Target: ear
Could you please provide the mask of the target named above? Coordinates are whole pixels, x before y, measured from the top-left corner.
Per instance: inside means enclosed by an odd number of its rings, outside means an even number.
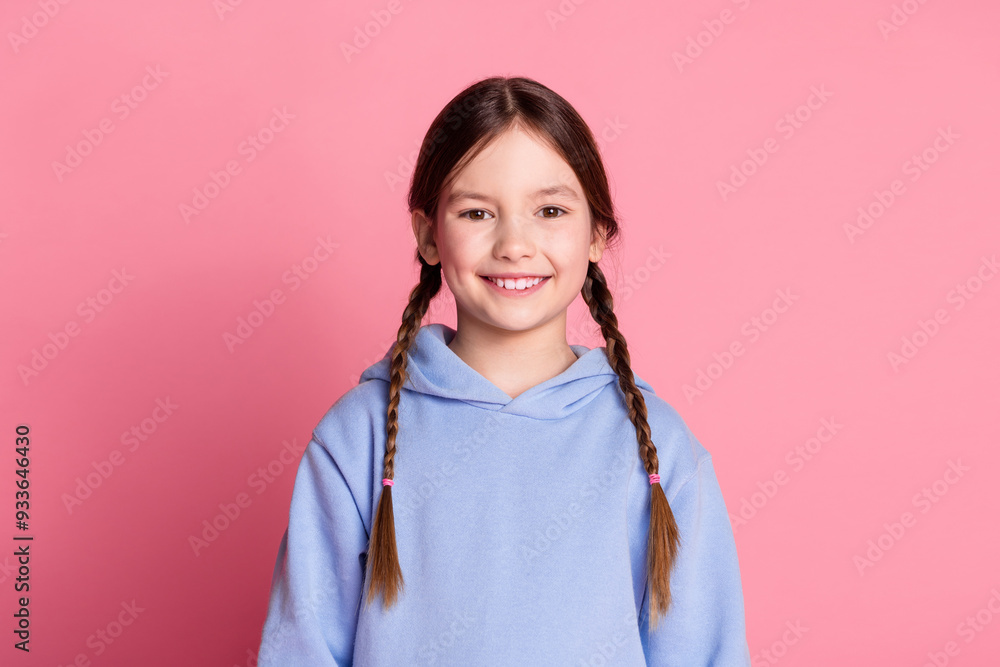
[[[592,242],[590,248],[590,253],[589,258],[591,262],[597,263],[601,258],[606,247],[606,236],[607,226],[603,223],[597,223],[596,228],[592,236]]]
[[[416,241],[419,253],[428,264],[433,265],[440,261],[436,244],[434,240],[434,232],[433,225],[421,209],[415,209],[412,214],[411,224]]]

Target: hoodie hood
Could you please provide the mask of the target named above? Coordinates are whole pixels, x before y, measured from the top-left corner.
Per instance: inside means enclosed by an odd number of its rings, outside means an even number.
[[[605,347],[590,348],[580,345],[569,345],[578,359],[567,370],[528,389],[513,399],[490,381],[468,365],[448,347],[457,331],[439,322],[421,326],[407,357],[407,376],[404,388],[436,398],[458,400],[480,408],[538,419],[560,419],[582,408],[610,385],[615,389],[619,378],[608,362]],[[366,369],[360,377],[359,383],[376,378],[389,383],[390,356],[392,345],[383,358]],[[633,372],[635,383],[642,389],[653,393],[652,387]]]

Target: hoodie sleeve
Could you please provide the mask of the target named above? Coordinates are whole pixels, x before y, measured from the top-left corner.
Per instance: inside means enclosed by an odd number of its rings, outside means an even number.
[[[746,636],[744,602],[734,536],[710,455],[706,452],[699,457],[694,471],[672,498],[667,496],[680,532],[680,545],[677,560],[671,575],[671,602],[666,615],[660,617],[657,628],[649,630],[648,585],[642,602],[640,632],[648,664],[653,667],[749,667],[750,659]]]
[[[314,433],[304,453],[295,478],[287,528],[280,543],[271,585],[267,615],[263,628],[258,658],[259,667],[337,667],[351,664],[364,576],[364,554],[367,548],[368,534],[354,497],[343,473],[326,445]]]

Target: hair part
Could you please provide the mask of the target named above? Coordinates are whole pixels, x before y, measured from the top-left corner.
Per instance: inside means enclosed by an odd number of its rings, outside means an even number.
[[[468,163],[496,138],[517,126],[552,147],[568,163],[583,188],[589,207],[594,231],[600,231],[608,243],[619,237],[620,231],[606,172],[591,130],[574,108],[558,94],[530,78],[495,76],[476,82],[455,96],[433,120],[422,142],[408,195],[409,212],[422,211],[432,223],[437,217],[441,194]],[[658,457],[651,436],[645,401],[634,379],[627,347],[613,310],[613,299],[602,269],[591,261],[581,293],[604,337],[608,362],[617,374],[628,416],[635,427],[640,455],[647,474],[658,473]],[[400,394],[406,377],[407,355],[432,300],[442,286],[441,264],[428,265],[417,249],[414,256],[421,266],[419,282],[411,291],[391,355],[383,478],[393,480]],[[680,542],[679,529],[660,483],[651,484],[650,522],[647,549],[647,580],[649,587],[650,626],[655,628],[660,615],[666,614],[670,601],[670,573],[676,560]],[[367,563],[369,585],[366,605],[381,593],[386,608],[392,605],[405,586],[396,548],[391,486],[383,485],[371,532]]]

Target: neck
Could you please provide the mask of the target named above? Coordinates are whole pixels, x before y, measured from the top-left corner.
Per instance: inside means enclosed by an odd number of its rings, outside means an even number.
[[[566,339],[566,315],[565,310],[560,316],[537,327],[523,330],[511,330],[494,327],[477,320],[464,317],[459,311],[455,337],[447,346],[468,365],[503,391],[513,399],[528,389],[563,372],[578,359]]]

